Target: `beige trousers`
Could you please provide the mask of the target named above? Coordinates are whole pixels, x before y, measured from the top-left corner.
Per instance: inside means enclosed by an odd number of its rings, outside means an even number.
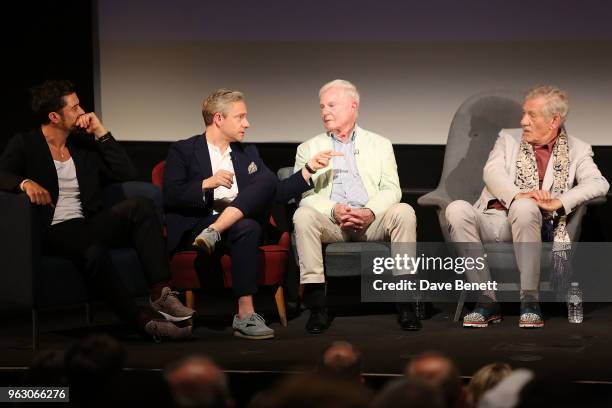
[[[521,291],[538,291],[540,276],[541,236],[542,214],[536,203],[530,199],[520,199],[513,202],[508,212],[494,209],[478,210],[466,201],[458,200],[451,202],[446,208],[446,218],[449,224],[449,234],[453,242],[465,243],[513,242],[517,264],[520,273]],[[485,282],[491,280],[490,270],[486,267],[481,270],[465,271],[469,282]],[[461,256],[483,256],[484,252],[482,246],[474,248],[470,247],[471,253]],[[520,243],[531,243],[524,245]]]
[[[310,207],[299,207],[295,213],[293,218],[295,229],[296,246],[298,254],[300,271],[300,283],[305,284],[325,282],[322,243],[329,243],[345,241],[388,241],[400,243],[416,243],[416,217],[413,208],[405,203],[398,203],[393,205],[381,216],[376,218],[366,230],[354,232],[341,229],[339,225],[334,223],[329,217]]]

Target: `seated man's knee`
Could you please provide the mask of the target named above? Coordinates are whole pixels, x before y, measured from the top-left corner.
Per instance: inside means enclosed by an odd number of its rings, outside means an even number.
[[[293,217],[294,229],[300,229],[307,226],[312,224],[315,220],[318,214],[316,210],[310,207],[299,207],[295,212]]]
[[[415,212],[412,206],[406,203],[397,203],[392,206],[389,210],[394,218],[400,223],[404,225],[411,226],[416,226],[417,221]]]
[[[262,234],[262,228],[259,222],[252,219],[246,218],[242,218],[233,225],[232,228],[242,233],[251,234],[255,234],[259,236]]]
[[[535,223],[541,226],[542,218],[540,209],[535,201],[529,198],[517,199],[511,204],[508,215],[509,215],[509,220],[512,225],[528,225]]]
[[[473,207],[467,201],[461,200],[455,200],[446,207],[445,216],[450,226],[456,227],[462,223],[468,220],[470,216],[473,212]]]
[[[116,206],[114,208],[119,211],[125,211],[129,213],[136,213],[146,217],[156,215],[157,211],[154,203],[151,199],[144,197],[130,197],[120,203]]]

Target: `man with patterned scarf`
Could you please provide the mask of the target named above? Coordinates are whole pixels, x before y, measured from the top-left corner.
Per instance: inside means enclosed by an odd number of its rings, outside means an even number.
[[[553,279],[562,280],[567,277],[571,244],[566,228],[567,219],[580,204],[607,193],[609,185],[593,161],[593,153],[590,145],[566,133],[564,122],[568,113],[568,99],[565,91],[549,86],[540,86],[530,90],[525,97],[520,129],[503,129],[486,163],[483,174],[485,186],[479,199],[473,206],[461,199],[448,204],[446,212],[451,239],[456,243],[514,242],[517,263],[520,274],[521,300],[519,327],[529,328],[543,327],[544,323],[539,305],[540,259],[542,240],[553,241]],[[500,307],[494,291],[484,291],[480,296],[474,310],[463,318],[463,327],[487,327],[488,323],[501,321]],[[489,271],[487,267],[481,270],[473,270],[466,273],[471,282],[485,282],[491,280]]]

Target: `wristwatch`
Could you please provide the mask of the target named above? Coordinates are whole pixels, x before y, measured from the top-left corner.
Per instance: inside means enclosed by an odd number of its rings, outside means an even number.
[[[312,169],[308,164],[307,162],[305,165],[305,169],[311,174],[315,174],[316,172],[316,170]]]

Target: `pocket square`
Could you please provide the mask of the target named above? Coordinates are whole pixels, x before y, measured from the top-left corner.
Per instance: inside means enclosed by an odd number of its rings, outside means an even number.
[[[255,173],[258,169],[255,163],[253,162],[251,162],[248,167],[248,174],[251,174]]]

